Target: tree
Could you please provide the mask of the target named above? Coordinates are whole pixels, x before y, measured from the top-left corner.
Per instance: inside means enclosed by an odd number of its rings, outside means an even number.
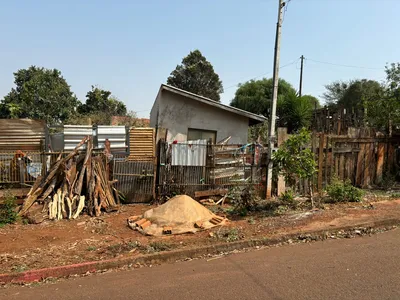
[[[273,82],[272,78],[268,79],[264,78],[260,80],[252,80],[242,84],[239,84],[239,87],[236,92],[234,98],[231,102],[230,105],[234,107],[242,109],[253,113],[262,115],[269,116],[269,112],[271,103],[272,95]],[[282,101],[286,96],[292,93],[296,93],[296,92],[292,85],[283,79],[279,79],[278,94],[278,101]]]
[[[320,102],[319,99],[311,95],[304,95],[301,97],[305,99],[309,102],[310,106],[314,109],[318,109],[321,108]]]
[[[168,84],[186,91],[194,93],[211,99],[216,101],[220,101],[220,94],[223,93],[223,87],[222,82],[219,78],[218,74],[216,74],[211,63],[206,60],[206,59],[198,49],[189,53],[190,54],[183,59],[181,65],[177,65],[176,69],[172,71],[167,80],[167,84]]]
[[[16,86],[4,98],[0,106],[0,116],[4,118],[28,118],[45,120],[48,124],[54,124],[61,123],[72,115],[78,104],[76,96],[71,92],[70,87],[62,76],[60,71],[56,69],[48,69],[32,66],[27,69],[21,69],[14,73],[14,82]]]
[[[313,153],[309,147],[305,147],[309,144],[311,137],[310,133],[303,127],[297,134],[293,134],[273,155],[272,159],[274,168],[273,173],[276,178],[279,174],[285,177],[286,182],[295,189],[300,179],[308,179],[310,195],[312,206],[314,206],[313,199],[312,181],[311,179],[317,170],[317,165]]]
[[[92,90],[87,93],[86,98],[86,103],[79,106],[77,111],[82,114],[93,114],[103,112],[107,113],[111,116],[116,115],[126,115],[127,111],[126,105],[115,97],[110,94],[112,92],[101,89],[97,88],[99,87],[92,86]]]
[[[323,94],[323,98],[325,99],[328,106],[336,106],[338,102],[342,99],[344,94],[347,90],[352,81],[345,82],[341,81],[336,81],[324,86],[327,91]]]
[[[282,98],[278,100],[277,110],[277,114],[279,117],[279,126],[283,127],[287,127],[289,133],[299,130],[304,127],[309,128],[311,124],[312,113],[314,109],[315,105],[315,100],[310,98],[309,96],[305,96],[299,97],[296,92],[290,92],[289,94]]]
[[[372,80],[364,79],[359,80],[351,80],[347,82],[335,82],[324,87],[328,90],[324,95],[328,105],[344,108],[349,111],[356,110],[364,110],[367,101],[374,101],[381,98],[383,93],[383,87],[379,82]]]

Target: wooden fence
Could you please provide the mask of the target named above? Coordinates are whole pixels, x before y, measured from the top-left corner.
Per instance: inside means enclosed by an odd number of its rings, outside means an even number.
[[[318,173],[314,182],[318,191],[324,189],[335,177],[342,180],[350,180],[352,184],[359,187],[366,188],[381,184],[386,174],[393,174],[397,172],[397,152],[400,142],[400,138],[374,137],[367,136],[363,137],[339,136],[321,133],[314,133],[312,139],[312,148],[316,158],[318,166]]]

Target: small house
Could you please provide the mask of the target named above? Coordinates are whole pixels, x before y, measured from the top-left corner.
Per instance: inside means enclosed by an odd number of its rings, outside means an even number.
[[[229,106],[196,94],[168,85],[162,84],[160,88],[151,111],[150,118],[150,126],[156,128],[162,128],[167,129],[167,142],[183,142],[195,140],[210,140],[215,144],[230,137],[228,144],[246,144],[248,141],[248,127],[254,125],[264,122],[266,118],[262,116]]]

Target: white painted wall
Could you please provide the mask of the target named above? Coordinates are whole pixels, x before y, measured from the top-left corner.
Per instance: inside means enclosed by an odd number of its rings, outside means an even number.
[[[162,90],[158,95],[150,115],[150,123],[152,127],[167,128],[168,132],[167,141],[176,141],[183,142],[187,140],[188,128],[208,130],[212,130],[217,132],[217,142],[231,135],[232,137],[229,143],[234,144],[243,144],[247,143],[249,118],[209,105],[205,104],[165,90]]]

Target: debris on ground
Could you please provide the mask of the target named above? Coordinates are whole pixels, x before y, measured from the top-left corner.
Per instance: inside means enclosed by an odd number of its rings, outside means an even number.
[[[129,227],[146,235],[150,235],[159,236],[165,234],[171,234],[194,233],[200,230],[210,229],[210,228],[223,225],[228,221],[225,217],[221,217],[216,215],[199,203],[187,195],[180,195],[172,198],[164,204],[156,208],[151,209],[145,212],[141,218],[135,216],[128,218],[127,222]]]
[[[27,216],[35,201],[44,201],[43,211],[48,213],[48,218],[56,220],[65,219],[76,219],[86,207],[87,213],[91,216],[99,216],[102,209],[106,211],[117,210],[118,191],[112,187],[107,170],[107,163],[103,157],[93,155],[93,142],[91,137],[85,137],[76,147],[76,148],[64,157],[60,154],[56,161],[51,167],[47,175],[44,178],[38,177],[27,196],[19,213],[20,216]],[[79,153],[79,149],[86,144],[86,150],[84,155]]]

